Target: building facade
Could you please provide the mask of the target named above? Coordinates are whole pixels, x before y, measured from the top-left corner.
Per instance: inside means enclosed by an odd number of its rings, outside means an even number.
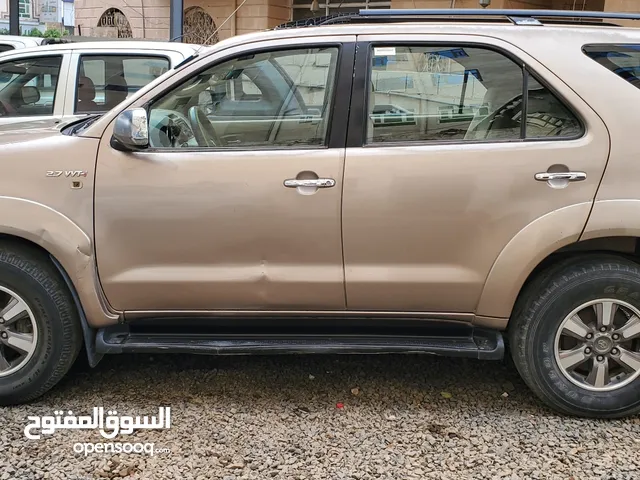
[[[74,0],[19,0],[20,31],[24,34],[28,33],[35,28],[43,32],[49,27],[59,28],[63,27],[71,33],[74,33],[73,29],[75,21]],[[0,31],[5,30],[9,30],[9,0],[0,0]]]
[[[479,8],[478,0],[184,0],[183,23],[183,41],[191,43],[213,43],[231,36],[270,28],[287,21],[303,19],[311,16],[331,14],[341,12],[356,12],[362,8]],[[170,40],[170,0],[75,0],[76,34],[93,36],[146,38],[162,40]],[[489,8],[524,8],[640,12],[640,0],[492,0]],[[239,11],[231,15],[239,7]]]

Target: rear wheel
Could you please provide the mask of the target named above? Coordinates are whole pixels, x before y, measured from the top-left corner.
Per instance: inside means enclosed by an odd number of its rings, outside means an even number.
[[[0,405],[22,403],[41,396],[56,384],[70,368],[82,345],[81,332],[76,310],[67,288],[58,272],[51,264],[46,255],[28,247],[0,245]]]
[[[529,387],[553,409],[567,414],[596,417],[620,417],[640,412],[640,270],[636,264],[621,257],[607,256],[573,260],[545,277],[543,281],[533,282],[534,288],[525,294],[509,328],[511,354],[518,370]]]

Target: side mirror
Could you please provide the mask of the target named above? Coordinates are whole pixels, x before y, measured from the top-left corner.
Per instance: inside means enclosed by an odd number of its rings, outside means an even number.
[[[149,146],[148,121],[146,110],[142,108],[132,108],[121,112],[116,118],[112,137],[110,142],[112,147],[117,150],[124,151],[130,151],[143,149]]]
[[[34,104],[38,102],[41,98],[40,93],[37,87],[31,86],[23,86],[21,90],[21,94],[24,104]]]

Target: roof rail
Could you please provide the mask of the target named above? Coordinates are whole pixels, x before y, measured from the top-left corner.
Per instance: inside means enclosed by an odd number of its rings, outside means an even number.
[[[84,42],[114,42],[118,41],[137,42],[166,42],[166,40],[158,39],[134,37],[129,38],[111,37],[96,37],[73,35],[67,35],[57,38],[44,38],[41,44],[42,46]]]
[[[348,23],[355,17],[359,17],[359,14],[355,13],[337,13],[329,15],[318,16],[286,22],[276,26],[274,29],[294,28],[312,26],[322,25],[330,23]]]
[[[640,13],[612,12],[560,10],[524,9],[420,9],[361,9],[357,16],[361,18],[374,17],[396,18],[401,17],[437,17],[444,16],[467,17],[505,17],[515,24],[524,24],[541,25],[539,18],[602,19],[633,20],[640,20]]]
[[[542,18],[546,19],[548,24],[564,23],[569,24],[587,24],[605,26],[618,26],[620,25],[601,21],[605,20],[640,20],[640,13],[602,12],[592,11],[556,10],[528,9],[387,9],[360,9],[358,13],[339,13],[286,22],[275,27],[275,29],[328,25],[343,23],[368,22],[414,21],[418,19],[445,17],[468,21],[480,18],[490,21],[508,21],[517,25],[543,25]]]

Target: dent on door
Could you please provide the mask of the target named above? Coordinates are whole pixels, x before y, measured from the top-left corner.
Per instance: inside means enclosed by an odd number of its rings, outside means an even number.
[[[229,145],[200,147],[195,137],[177,146],[157,136],[167,129],[150,127],[150,138],[159,138],[159,148],[141,152],[120,152],[109,147],[112,126],[107,129],[100,144],[96,185],[96,246],[99,269],[105,294],[114,307],[123,310],[339,310],[345,307],[341,228],[342,181],[344,166],[344,147],[321,147],[331,108],[321,109],[321,121],[310,129],[308,119],[287,114],[273,127],[274,119],[263,118],[260,123],[269,126],[270,137],[253,136],[253,143],[240,150]],[[290,62],[293,69],[307,63],[322,71],[335,72],[338,58],[336,47],[323,48],[301,45],[298,62]],[[175,125],[189,125],[187,112],[180,111],[169,92],[150,107],[150,118],[154,118],[154,108],[169,110]],[[224,72],[240,70],[263,60],[267,54],[245,55],[236,63],[233,58],[219,64]],[[324,98],[316,83],[305,99],[322,104]],[[332,102],[333,95],[328,95],[328,105],[347,111],[348,101]],[[176,88],[175,96],[189,95],[189,81]],[[199,76],[214,76],[218,67],[214,65]],[[345,74],[350,78],[352,64]],[[215,129],[216,115],[211,115]]]

